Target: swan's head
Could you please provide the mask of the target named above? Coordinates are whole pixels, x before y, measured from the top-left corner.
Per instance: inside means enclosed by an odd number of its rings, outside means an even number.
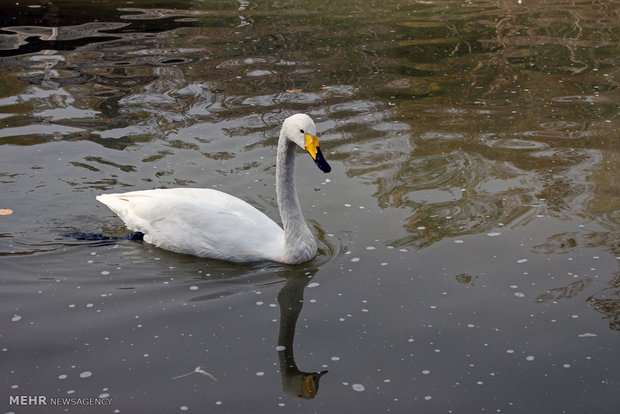
[[[294,142],[300,147],[304,149],[309,153],[316,164],[323,172],[330,172],[331,168],[323,156],[319,147],[319,142],[317,136],[316,127],[312,119],[307,114],[296,114],[287,118],[284,122],[282,128],[282,132],[286,138]]]

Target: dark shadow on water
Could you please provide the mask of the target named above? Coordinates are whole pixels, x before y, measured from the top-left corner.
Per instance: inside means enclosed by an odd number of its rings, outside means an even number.
[[[309,264],[293,266],[273,264],[245,266],[248,273],[244,276],[210,281],[209,286],[210,290],[209,294],[193,297],[187,301],[196,302],[215,300],[242,293],[247,290],[248,286],[254,287],[258,286],[262,287],[283,284],[277,296],[280,312],[278,339],[276,349],[278,353],[280,371],[283,391],[292,397],[304,399],[311,399],[317,396],[319,388],[319,380],[329,371],[306,371],[299,368],[294,355],[294,341],[297,321],[303,308],[304,300],[304,290],[319,270],[312,260]]]

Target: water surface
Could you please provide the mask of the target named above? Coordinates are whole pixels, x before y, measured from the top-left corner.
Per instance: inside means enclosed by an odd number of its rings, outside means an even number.
[[[620,141],[620,5],[613,1],[339,1],[105,1],[92,5],[65,0],[51,3],[24,1],[2,6],[0,41],[0,195],[0,222],[0,407],[3,412],[135,412],[310,413],[375,412],[471,413],[475,412],[610,413],[619,405],[618,338],[620,327]],[[137,242],[84,242],[64,237],[70,232],[93,232],[120,237],[128,232],[117,217],[94,199],[97,194],[154,188],[213,187],[241,197],[275,219],[275,146],[281,121],[298,111],[315,118],[323,152],[333,168],[329,176],[320,172],[308,156],[298,153],[296,176],[302,208],[319,241],[319,256],[297,267],[266,263],[238,265],[174,254]],[[13,395],[107,398],[111,405],[96,407],[21,407],[8,404]],[[321,373],[318,391],[307,385],[308,375]]]

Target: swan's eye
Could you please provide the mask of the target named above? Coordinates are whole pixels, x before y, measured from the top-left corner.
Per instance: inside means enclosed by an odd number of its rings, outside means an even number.
[[[302,134],[306,134],[305,133],[303,129],[300,129],[300,131]]]

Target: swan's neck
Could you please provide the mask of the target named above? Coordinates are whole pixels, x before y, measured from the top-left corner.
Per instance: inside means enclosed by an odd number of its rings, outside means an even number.
[[[295,154],[297,145],[282,135],[280,135],[278,147],[276,166],[276,184],[277,200],[285,235],[285,251],[286,261],[292,264],[299,263],[311,259],[317,252],[316,242],[312,233],[306,223],[300,207],[295,185],[294,176],[294,166]]]

